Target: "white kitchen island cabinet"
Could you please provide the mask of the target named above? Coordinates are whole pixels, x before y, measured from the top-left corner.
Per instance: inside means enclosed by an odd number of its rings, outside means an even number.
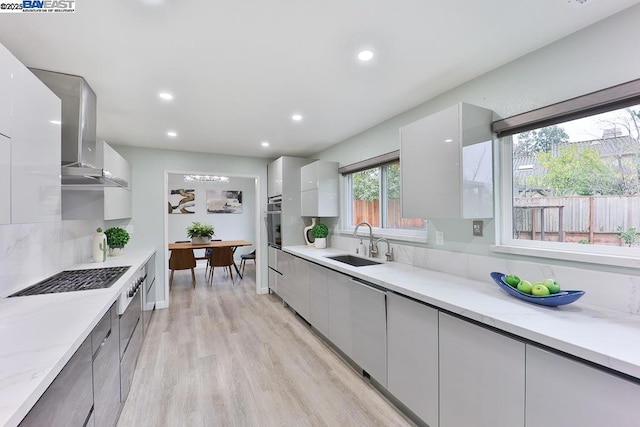
[[[440,427],[458,427],[463,426],[486,427],[513,427],[524,426],[525,402],[525,347],[524,343],[444,313],[439,312],[439,335]],[[562,394],[553,393],[561,401],[565,398]]]
[[[438,318],[438,311],[426,305],[394,293],[387,293],[388,390],[408,408],[430,426],[438,425]]]
[[[549,352],[532,345],[526,345],[526,427],[562,427],[569,426],[592,427],[610,426],[623,427],[637,427],[640,423],[640,385],[560,355]]]
[[[61,184],[60,180],[61,166],[61,100],[30,71],[16,60],[12,90],[11,164],[11,223],[31,223],[61,221]]]
[[[400,130],[400,160],[402,204],[402,216],[424,218],[493,218],[493,198],[492,133],[490,128],[493,117],[492,111],[469,104],[460,103],[449,108],[404,126]]]

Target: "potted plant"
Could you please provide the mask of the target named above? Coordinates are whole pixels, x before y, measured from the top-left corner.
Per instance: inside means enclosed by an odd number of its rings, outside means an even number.
[[[120,227],[111,227],[104,231],[109,249],[109,256],[117,256],[122,255],[124,251],[124,247],[130,239],[129,233],[124,229]]]
[[[193,244],[204,244],[209,242],[214,234],[214,228],[212,225],[206,224],[199,222],[193,222],[193,224],[187,227],[186,231],[189,238],[191,238]]]
[[[328,228],[325,224],[320,223],[316,223],[311,230],[313,235],[315,239],[314,242],[315,248],[322,249],[326,248],[327,244]]]

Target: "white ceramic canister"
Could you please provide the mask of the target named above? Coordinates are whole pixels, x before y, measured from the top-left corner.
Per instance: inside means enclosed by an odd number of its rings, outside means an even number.
[[[96,232],[92,238],[92,257],[94,262],[102,262],[106,261],[107,255],[107,245],[106,236],[103,232],[101,228],[97,228]]]

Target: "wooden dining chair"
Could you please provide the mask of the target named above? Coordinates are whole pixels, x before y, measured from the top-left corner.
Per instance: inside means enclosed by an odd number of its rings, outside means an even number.
[[[194,254],[193,249],[175,249],[171,251],[169,263],[169,267],[171,271],[170,276],[170,280],[169,284],[171,289],[174,273],[175,270],[183,270],[190,269],[191,271],[193,287],[195,288],[196,284],[195,274],[196,260]]]
[[[255,265],[256,255],[256,250],[254,249],[253,251],[247,254],[245,254],[241,255],[241,267],[240,265],[241,271],[241,273],[244,277],[244,272],[247,260],[253,260]]]
[[[214,271],[215,267],[226,267],[228,270],[232,280],[232,283],[234,283],[232,268],[234,265],[233,255],[233,251],[231,247],[223,247],[219,248],[215,248],[211,255],[210,262],[209,280],[213,286],[213,281]]]

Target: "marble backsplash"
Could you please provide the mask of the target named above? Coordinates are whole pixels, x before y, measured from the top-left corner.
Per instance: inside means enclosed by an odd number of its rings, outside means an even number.
[[[17,290],[80,262],[86,262],[91,256],[91,238],[97,227],[103,227],[103,221],[63,221],[47,223],[0,225],[0,298]]]
[[[515,272],[522,277],[538,280],[554,277],[568,289],[576,289],[585,290],[585,295],[580,299],[581,303],[634,315],[640,315],[640,276],[622,274],[572,267],[551,265],[538,262],[516,260],[462,253],[458,253],[421,247],[404,245],[393,243],[394,261],[418,267],[482,281],[491,281],[488,274],[493,271],[508,272]],[[330,235],[331,247],[347,251],[355,254],[359,239],[336,235]]]

